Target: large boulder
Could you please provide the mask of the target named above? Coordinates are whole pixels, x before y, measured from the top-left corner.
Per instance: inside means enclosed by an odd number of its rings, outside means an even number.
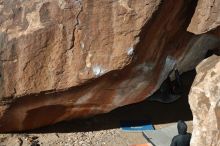
[[[199,34],[208,32],[215,29],[219,26],[220,26],[220,1],[218,0],[198,0],[197,6],[195,12],[193,16],[190,24],[188,28],[188,31],[192,32],[196,34]]]
[[[130,2],[127,0],[82,0],[38,0],[32,1],[26,0],[22,1],[12,0],[1,0],[0,34],[1,50],[1,73],[2,77],[1,86],[1,97],[16,97],[33,94],[37,94],[41,92],[58,92],[72,87],[81,85],[90,79],[94,79],[113,70],[119,70],[129,64],[134,56],[135,47],[139,42],[139,35],[142,30],[144,25],[151,19],[153,14],[158,8],[159,0],[154,1],[142,0],[135,2]]]
[[[192,135],[191,146],[219,146],[220,144],[220,56],[213,56],[203,61],[197,66],[196,70],[197,74],[191,89],[189,96],[189,101],[190,105],[193,115],[193,131]]]
[[[33,1],[27,0],[0,0],[0,130],[1,132],[31,129],[75,118],[91,116],[100,113],[104,113],[121,106],[142,101],[155,92],[175,67],[181,72],[189,70],[195,67],[204,57],[208,49],[213,49],[218,45],[219,41],[216,37],[209,35],[202,35],[196,36],[186,30],[196,7],[196,0],[172,0],[168,1],[156,0],[138,0],[134,1],[128,0],[37,0]]]
[[[190,106],[192,110],[193,116],[193,130],[191,144],[193,146],[220,146],[220,57],[212,56],[201,63],[197,68],[197,75],[193,84],[190,92],[189,99]],[[199,35],[207,33],[220,37],[220,0],[198,0],[197,6],[195,12],[193,16],[190,24],[187,30],[195,34]],[[217,45],[213,52],[220,55],[220,45]]]

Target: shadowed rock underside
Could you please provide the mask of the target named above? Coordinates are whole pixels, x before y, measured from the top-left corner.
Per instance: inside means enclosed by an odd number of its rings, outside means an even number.
[[[218,23],[209,28],[204,28],[211,26],[203,22],[198,26],[189,27],[199,20],[203,20],[196,10],[206,1],[202,1],[197,2],[193,0],[172,0],[168,1],[154,0],[139,0],[137,1],[125,0],[38,0],[32,1],[0,0],[0,98],[0,132],[26,130],[56,123],[65,120],[69,120],[74,118],[91,116],[96,114],[108,112],[118,107],[125,105],[142,101],[152,94],[159,88],[161,84],[173,70],[177,68],[181,73],[193,69],[204,57],[208,49],[215,49],[219,47],[218,28],[217,30]],[[213,1],[214,7],[220,8],[217,1]],[[220,12],[212,10],[215,12],[206,14],[212,15]],[[208,30],[206,34],[202,34],[204,30]],[[210,21],[218,17],[213,17]],[[192,33],[201,34],[196,35]]]

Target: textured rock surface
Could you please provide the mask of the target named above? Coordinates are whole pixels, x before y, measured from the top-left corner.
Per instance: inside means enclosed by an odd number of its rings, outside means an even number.
[[[206,145],[215,146],[219,146],[220,144],[220,91],[220,69],[220,58],[216,56],[213,56],[202,62],[197,68],[197,76],[192,87],[191,92],[189,96],[189,100],[193,115],[193,127],[194,127],[191,144],[193,146],[208,146]],[[195,34],[211,33],[219,37],[220,35],[220,2],[219,0],[208,0],[210,1],[203,0],[199,0],[197,5],[196,10],[193,16],[190,24],[187,30]],[[214,52],[220,56],[220,44],[216,46]]]
[[[190,106],[192,110],[193,116],[193,134],[192,138],[191,143],[192,146],[219,146],[220,144],[220,57],[214,56],[211,57],[205,60],[197,66],[196,71],[197,71],[197,75],[195,79],[190,92],[189,99]]]
[[[90,79],[98,77],[110,71],[122,68],[129,63],[134,52],[134,49],[139,40],[139,34],[143,26],[151,17],[153,13],[158,7],[159,1],[151,1],[143,0],[136,2],[129,2],[126,0],[120,0],[116,1],[110,0],[83,0],[85,1],[77,0],[43,0],[30,1],[26,0],[21,2],[13,0],[9,2],[6,0],[1,2],[1,32],[0,36],[1,44],[1,51],[2,97],[19,96],[53,90],[62,90],[79,85]]]
[[[107,112],[117,107],[141,101],[145,99],[154,92],[173,69],[177,68],[182,72],[186,71],[195,67],[201,60],[206,53],[207,49],[216,48],[219,42],[218,38],[208,35],[195,36],[186,30],[196,7],[196,1],[192,0],[174,0],[163,2],[160,0],[140,0],[136,1],[126,0],[39,0],[32,1],[26,0],[21,1],[13,0],[0,0],[0,72],[1,76],[0,85],[0,131],[9,131],[29,129],[35,128],[65,120],[79,117],[90,116],[100,113]]]
[[[218,0],[198,0],[198,4],[197,5],[196,10],[190,24],[188,28],[188,31],[192,32],[196,34],[199,34],[207,32],[216,28],[220,25],[220,1]]]

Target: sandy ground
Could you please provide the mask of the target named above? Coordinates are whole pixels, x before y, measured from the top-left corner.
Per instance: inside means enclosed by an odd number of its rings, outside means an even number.
[[[1,138],[1,146],[29,146],[34,145],[34,142],[39,145],[44,146],[127,146],[135,144],[143,143],[147,142],[141,133],[127,133],[123,132],[119,129],[113,129],[109,130],[106,130],[90,132],[85,132],[63,133],[58,133],[36,134],[27,134],[29,135],[24,134],[2,135]],[[35,138],[36,137],[35,141],[33,138]]]
[[[192,114],[188,102],[188,97],[187,97],[191,84],[193,80],[192,72],[184,74],[181,78],[185,81],[184,84],[185,95],[175,102],[168,104],[150,101],[146,100],[138,104],[134,104],[119,108],[107,114],[97,115],[97,116],[85,119],[77,119],[72,121],[59,123],[55,125],[46,127],[32,131],[26,131],[25,133],[9,134],[0,134],[0,146],[66,146],[130,146],[136,144],[140,144],[147,143],[147,140],[143,136],[141,132],[125,132],[120,129],[120,125],[121,121],[129,121],[144,120],[151,121],[156,129],[158,129],[169,126],[170,124],[175,123],[179,120],[183,120],[188,121],[189,132],[193,131],[192,130]]]
[[[137,144],[145,144],[149,142],[144,138],[142,132],[125,132],[120,129],[121,128],[115,128],[117,129],[103,130],[96,131],[82,132],[58,133],[44,133],[12,134],[2,134],[0,137],[0,142],[1,142],[0,146],[39,146],[37,145],[44,146],[131,146]],[[171,124],[163,124],[161,125],[157,125],[154,127],[161,128],[166,127],[170,125]],[[192,128],[192,122],[188,120],[187,125]],[[191,130],[191,128],[189,128],[189,133]]]

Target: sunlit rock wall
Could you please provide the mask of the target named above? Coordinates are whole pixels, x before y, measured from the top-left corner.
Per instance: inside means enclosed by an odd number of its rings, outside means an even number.
[[[198,65],[196,69],[197,73],[196,77],[192,86],[191,91],[189,95],[189,101],[190,105],[193,115],[193,131],[191,143],[192,146],[219,146],[220,144],[220,57],[218,56],[211,56],[213,57],[208,58]]]
[[[34,0],[25,0],[21,1],[15,0],[0,0],[0,120],[0,132],[17,131],[35,128],[56,123],[60,121],[81,117],[86,117],[101,113],[104,113],[121,106],[142,101],[155,92],[170,73],[176,68],[183,72],[194,68],[204,57],[208,49],[212,49],[218,47],[219,39],[213,35],[206,34],[197,36],[187,31],[187,28],[190,23],[197,4],[195,0],[171,0],[167,1],[155,0]]]

